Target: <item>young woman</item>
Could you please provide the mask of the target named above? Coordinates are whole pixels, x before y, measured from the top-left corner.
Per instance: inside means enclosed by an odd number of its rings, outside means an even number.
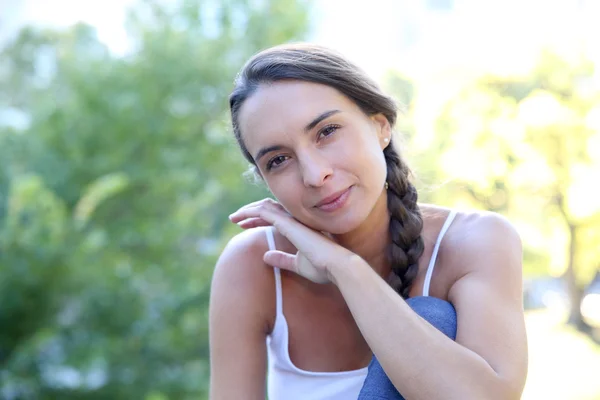
[[[417,192],[409,180],[409,170],[391,136],[397,113],[396,105],[363,72],[334,51],[314,45],[300,44],[274,47],[257,54],[243,67],[230,98],[233,129],[242,151],[278,201],[267,199],[246,205],[231,215],[229,219],[246,230],[232,239],[218,260],[212,284],[210,311],[211,399],[295,399],[434,399],[520,399],[527,375],[527,347],[522,305],[521,244],[517,232],[507,220],[490,212],[463,212],[417,202]]]

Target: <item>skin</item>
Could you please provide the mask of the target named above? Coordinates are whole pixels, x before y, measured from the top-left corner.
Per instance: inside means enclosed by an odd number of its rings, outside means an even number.
[[[283,306],[289,329],[289,354],[294,365],[304,370],[328,372],[365,368],[374,353],[393,383],[407,399],[520,399],[527,372],[527,347],[522,305],[521,242],[510,222],[496,214],[484,212],[460,212],[443,239],[433,277],[430,295],[453,302],[458,314],[457,341],[453,342],[415,314],[384,280],[391,270],[383,254],[389,241],[387,200],[384,185],[386,173],[383,151],[391,137],[391,128],[383,115],[365,115],[354,103],[331,87],[311,83],[291,81],[264,85],[242,105],[239,121],[245,145],[255,158],[264,149],[270,150],[256,160],[257,168],[278,202],[269,199],[247,205],[230,216],[231,221],[248,230],[233,238],[218,260],[212,284],[210,311],[211,399],[265,399],[266,337],[272,330],[275,317],[273,265],[282,268]],[[426,250],[419,261],[419,272],[409,295],[421,296],[425,272],[437,237],[449,210],[432,205],[420,205],[424,217],[423,237]],[[351,187],[345,206],[329,214],[315,207],[324,197]],[[264,229],[276,229],[277,251],[268,251]],[[306,131],[307,125],[331,110],[337,110]]]

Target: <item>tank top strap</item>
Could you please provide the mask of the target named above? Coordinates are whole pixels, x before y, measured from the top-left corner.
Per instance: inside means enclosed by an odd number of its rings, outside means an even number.
[[[433,272],[436,262],[439,250],[440,245],[444,236],[457,214],[457,210],[451,210],[442,227],[436,241],[426,274],[425,280],[423,288],[423,296],[429,296],[430,285]]]
[[[276,296],[276,321],[278,316],[282,314],[282,294],[281,273],[279,268],[275,267],[273,268],[275,280]],[[269,250],[276,250],[276,247],[273,232],[273,228],[269,226],[266,230],[267,242],[268,242]]]

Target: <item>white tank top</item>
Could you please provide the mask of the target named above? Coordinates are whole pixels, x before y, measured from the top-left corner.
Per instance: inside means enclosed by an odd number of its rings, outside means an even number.
[[[356,370],[337,372],[315,372],[303,370],[295,366],[290,359],[288,342],[289,338],[288,327],[282,308],[282,290],[280,268],[274,268],[276,287],[276,318],[272,332],[267,338],[268,360],[268,400],[346,400],[357,399],[367,374],[367,367]],[[450,225],[456,215],[456,211],[452,210],[448,216],[438,236],[426,274],[423,291],[423,296],[428,296],[431,278],[442,239]],[[272,229],[267,229],[267,241],[271,250],[276,250]]]

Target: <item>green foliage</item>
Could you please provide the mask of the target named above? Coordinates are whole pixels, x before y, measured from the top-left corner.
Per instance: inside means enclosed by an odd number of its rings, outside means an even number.
[[[589,329],[582,317],[580,305],[584,289],[600,268],[600,251],[597,245],[600,229],[600,201],[594,183],[600,174],[600,95],[593,64],[586,59],[568,60],[550,52],[542,52],[535,67],[527,74],[520,76],[483,76],[467,77],[456,74],[456,83],[446,78],[432,84],[428,79],[412,85],[395,73],[389,75],[386,84],[396,97],[408,101],[409,118],[400,118],[399,129],[408,145],[401,147],[416,172],[420,200],[454,207],[491,210],[506,215],[516,224],[524,243],[524,273],[529,276],[550,275],[562,276],[566,282],[570,303],[569,321],[586,333]]]
[[[569,61],[548,52],[542,54],[536,67],[528,75],[511,77],[489,76],[474,78],[446,102],[438,116],[433,135],[413,156],[418,171],[424,171],[428,183],[441,184],[435,190],[425,191],[427,200],[451,206],[472,207],[500,212],[510,217],[520,230],[525,246],[524,260],[526,275],[565,274],[569,284],[574,313],[578,313],[580,287],[590,280],[598,267],[599,250],[595,243],[600,222],[600,204],[594,184],[600,172],[600,91],[593,83],[594,70],[587,60]]]
[[[115,56],[97,38],[91,26],[78,25],[63,33],[26,28],[5,48],[0,59],[0,107],[15,110],[27,121],[26,128],[0,128],[0,365],[0,388],[3,398],[120,399],[194,399],[206,397],[208,380],[207,303],[209,281],[216,254],[226,234],[226,216],[240,205],[265,195],[265,189],[244,182],[241,177],[245,165],[230,135],[227,98],[236,72],[251,54],[267,46],[301,38],[307,23],[306,4],[279,0],[256,2],[237,1],[203,2],[184,0],[172,3],[146,1],[131,12],[129,26],[134,49],[124,57]]]

